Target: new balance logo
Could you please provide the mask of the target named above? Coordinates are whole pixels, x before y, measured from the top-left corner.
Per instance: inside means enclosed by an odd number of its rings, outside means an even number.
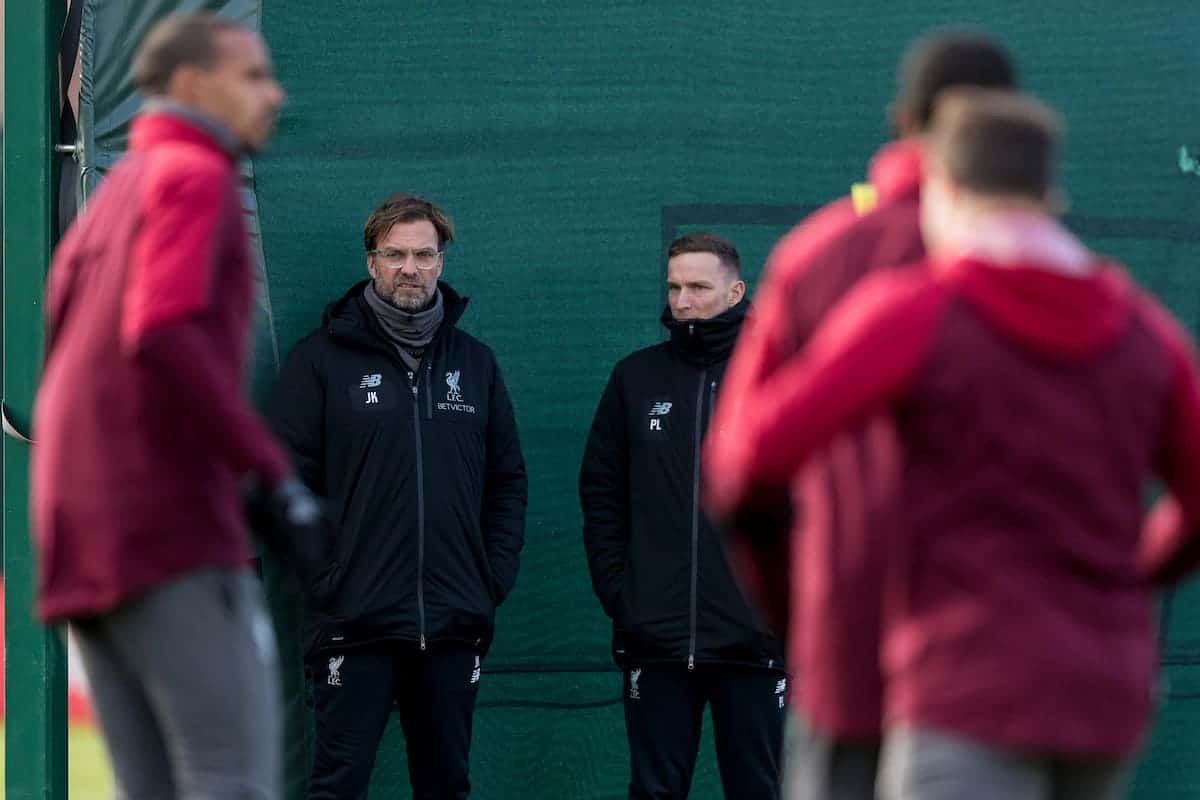
[[[360,388],[372,388],[380,386],[382,377],[378,372],[374,374],[368,374],[363,376],[360,383]]]
[[[630,671],[630,677],[629,700],[640,700],[640,692],[638,684],[642,670],[641,668],[635,668]]]
[[[786,678],[782,678],[777,681],[775,689],[775,695],[777,696],[778,706],[781,710],[785,707],[786,695],[786,688],[787,682]]]
[[[469,684],[476,684],[479,682],[481,675],[481,669],[480,656],[476,655],[474,661],[474,667],[469,680]]]
[[[331,657],[328,661],[328,667],[329,673],[327,679],[328,685],[335,686],[342,686],[342,682],[339,670],[346,656],[342,655],[341,656]]]
[[[653,404],[649,411],[649,431],[663,431],[661,417],[669,414],[673,404],[666,401],[658,401]]]

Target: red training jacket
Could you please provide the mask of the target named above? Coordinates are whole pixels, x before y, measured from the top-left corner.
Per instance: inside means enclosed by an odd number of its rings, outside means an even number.
[[[250,473],[270,487],[287,474],[287,460],[243,398],[242,381],[252,309],[253,269],[243,225],[234,157],[193,124],[156,112],[135,120],[129,154],[113,168],[83,214],[66,234],[53,260],[47,295],[47,360],[34,411],[32,502],[38,564],[37,614],[46,622],[100,614],[174,576],[203,567],[243,568],[249,557],[243,519],[240,479]]]
[[[895,418],[906,458],[897,513],[900,534],[877,542],[889,560],[884,616],[884,662],[887,721],[952,732],[998,747],[1068,756],[1126,757],[1137,751],[1148,722],[1156,657],[1150,577],[1181,573],[1196,564],[1196,524],[1200,519],[1200,388],[1186,337],[1155,302],[1138,292],[1116,266],[1101,265],[1086,278],[1055,273],[1036,262],[1003,266],[965,258],[942,267],[886,273],[867,280],[835,309],[804,353],[764,385],[742,450],[716,478],[722,504],[754,496],[754,487],[786,484],[799,467],[839,431],[886,410]],[[1149,550],[1142,536],[1142,490],[1155,472],[1170,486],[1182,524]]]

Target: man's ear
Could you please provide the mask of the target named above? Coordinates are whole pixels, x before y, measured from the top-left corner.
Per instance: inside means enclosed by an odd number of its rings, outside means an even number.
[[[181,65],[174,70],[169,79],[164,93],[167,98],[189,105],[195,105],[197,96],[201,91],[200,84],[205,76],[203,71],[194,65]]]
[[[729,291],[729,307],[731,308],[739,304],[745,295],[746,289],[745,281],[739,279],[732,284]]]

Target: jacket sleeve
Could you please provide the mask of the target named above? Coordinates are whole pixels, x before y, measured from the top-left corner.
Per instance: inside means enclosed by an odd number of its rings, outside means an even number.
[[[614,370],[600,399],[589,434],[579,476],[579,494],[583,517],[583,536],[593,588],[606,613],[614,619],[617,613],[617,603],[624,577],[629,541],[628,447],[625,405],[623,399],[620,365]]]
[[[324,477],[324,437],[325,385],[323,376],[307,342],[300,342],[287,356],[271,393],[268,409],[268,418],[273,429],[289,450],[300,478],[313,492],[321,496],[327,495]]]
[[[801,315],[795,312],[795,285],[807,271],[808,261],[793,263],[791,250],[786,242],[776,247],[766,265],[764,282],[756,295],[751,312],[740,333],[722,383],[709,435],[735,438],[746,435],[741,428],[746,406],[759,397],[762,385],[798,349],[801,336]],[[793,513],[791,498],[786,490],[776,492],[776,498],[747,507],[756,510],[753,516],[726,520],[725,531],[730,563],[744,592],[777,632],[786,633],[789,611],[790,561],[788,555]]]
[[[222,364],[206,332],[193,320],[187,319],[161,325],[139,338],[132,356],[155,374],[172,397],[173,413],[187,419],[204,433],[206,440],[216,444],[225,460],[236,472],[252,476],[267,490],[277,486],[291,472],[288,460],[246,398],[241,386],[228,379],[229,370]]]
[[[762,396],[763,385],[802,348],[812,331],[844,288],[836,278],[845,272],[840,263],[846,258],[846,248],[830,245],[856,216],[848,199],[829,205],[812,215],[774,247],[764,269],[764,279],[755,296],[753,308],[741,332],[723,380],[712,428],[733,440],[746,435],[741,424],[750,417],[742,412]],[[788,556],[794,509],[787,487],[765,488],[758,502],[745,505],[737,518],[726,519],[726,539],[732,565],[745,592],[777,631],[786,631],[789,611],[790,560]]]
[[[807,459],[841,431],[886,410],[890,402],[903,393],[928,355],[949,291],[916,272],[876,275],[851,292],[833,311],[801,353],[764,382],[760,398],[742,409],[739,436],[735,438],[722,431],[709,439],[705,459],[708,481],[708,506],[717,518],[734,520],[755,515],[754,506],[775,502]]]
[[[121,350],[129,357],[145,363],[174,397],[175,410],[205,431],[233,469],[252,475],[268,488],[279,484],[289,471],[288,461],[246,398],[242,387],[199,321],[217,299],[212,296],[213,274],[225,216],[240,211],[230,177],[219,170],[200,169],[161,180],[147,192],[144,222],[132,249],[120,322]]]
[[[498,366],[495,366],[490,393],[490,405],[487,429],[486,473],[482,513],[482,527],[488,561],[491,570],[497,604],[502,603],[514,586],[518,575],[520,553],[524,543],[528,485],[517,425],[511,399]]]
[[[1172,372],[1164,423],[1155,460],[1155,469],[1169,491],[1147,515],[1140,544],[1139,557],[1141,572],[1154,583],[1167,584],[1183,578],[1200,564],[1200,377],[1197,373],[1194,349],[1185,335],[1163,310],[1153,307],[1150,318],[1171,358]]]
[[[173,172],[157,177],[147,188],[139,210],[144,220],[132,247],[120,317],[120,341],[126,352],[136,350],[142,338],[158,327],[202,314],[222,299],[214,297],[214,280],[222,244],[226,240],[230,214],[240,213],[240,204],[231,176],[214,167],[198,167],[194,170]]]

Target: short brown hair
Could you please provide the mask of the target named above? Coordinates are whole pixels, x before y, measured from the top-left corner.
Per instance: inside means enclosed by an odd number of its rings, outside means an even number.
[[[217,40],[220,34],[233,31],[253,32],[238,22],[209,13],[171,14],[155,24],[142,41],[135,56],[132,68],[133,82],[144,95],[153,96],[165,94],[169,83],[176,70],[185,66],[192,66],[207,70],[212,68],[219,59]]]
[[[386,234],[397,223],[427,220],[434,226],[438,236],[439,250],[454,239],[454,231],[452,223],[445,213],[430,201],[415,195],[403,193],[396,193],[391,196],[369,216],[364,227],[364,245],[368,252],[374,250],[379,239]]]
[[[920,130],[926,130],[931,122],[937,97],[942,91],[961,86],[1001,89],[1011,89],[1016,86],[1017,78],[1009,55],[1001,45],[980,32],[948,29],[931,33],[914,42],[906,52],[899,69],[897,95],[892,107],[893,116],[903,114]]]
[[[738,252],[732,243],[726,239],[716,234],[708,232],[698,232],[684,235],[676,239],[670,244],[668,252],[668,259],[686,253],[700,252],[714,254],[727,269],[731,270],[735,277],[740,277],[740,260]]]
[[[955,182],[970,191],[990,195],[1018,195],[1042,201],[1049,199],[1053,190],[1058,146],[1063,128],[1059,115],[1036,99],[1013,92],[976,89],[956,89],[947,93],[938,103],[929,137],[928,152],[931,157],[941,163]]]

